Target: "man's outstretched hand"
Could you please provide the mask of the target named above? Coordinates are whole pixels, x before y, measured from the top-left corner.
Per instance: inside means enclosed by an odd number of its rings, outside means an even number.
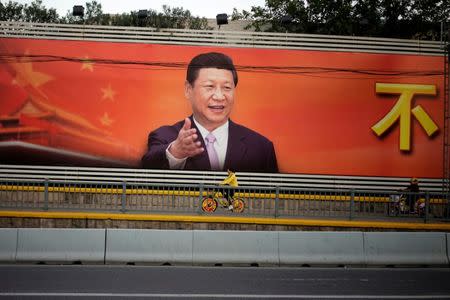
[[[200,141],[198,141],[199,136],[197,133],[195,128],[191,128],[191,120],[188,118],[186,118],[183,126],[179,132],[176,140],[174,141],[169,149],[169,151],[174,157],[179,159],[196,156],[204,151],[204,148],[200,145],[202,145]]]

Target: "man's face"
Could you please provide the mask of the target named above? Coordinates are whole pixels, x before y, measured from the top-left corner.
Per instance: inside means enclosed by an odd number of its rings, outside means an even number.
[[[209,131],[211,131],[222,125],[227,121],[232,109],[234,102],[235,87],[232,72],[228,70],[213,68],[203,68],[199,70],[198,76],[193,85],[192,85],[187,82],[185,84],[185,92],[186,98],[191,102],[194,118]]]

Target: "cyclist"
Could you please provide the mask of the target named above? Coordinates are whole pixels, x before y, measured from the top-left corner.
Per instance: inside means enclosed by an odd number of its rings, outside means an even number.
[[[407,197],[407,205],[409,205],[410,213],[414,213],[416,209],[417,207],[418,209],[419,192],[420,192],[419,186],[418,184],[419,182],[417,178],[411,178],[409,186],[404,191],[408,192]]]
[[[236,174],[231,170],[229,169],[226,171],[228,172],[228,176],[219,184],[224,185],[228,185],[232,188],[228,189],[223,189],[223,193],[224,197],[228,200],[229,207],[228,208],[229,210],[233,210],[232,199],[233,201],[234,193],[234,189],[232,189],[238,186],[238,182]]]

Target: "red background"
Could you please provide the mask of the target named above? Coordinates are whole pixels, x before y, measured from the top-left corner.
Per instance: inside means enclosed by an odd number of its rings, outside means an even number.
[[[183,92],[186,65],[193,56],[202,52],[217,51],[230,55],[238,67],[239,81],[235,105],[231,118],[236,122],[258,131],[274,142],[281,173],[333,174],[341,175],[443,177],[443,75],[405,75],[405,72],[443,72],[443,57],[437,56],[267,49],[207,47],[146,44],[22,39],[11,39],[1,38],[0,43],[1,54],[10,58],[0,63],[0,116],[12,115],[27,98],[35,98],[85,121],[118,147],[114,152],[108,151],[104,146],[96,148],[94,140],[92,150],[81,149],[76,142],[66,146],[73,150],[126,160],[136,167],[145,150],[148,132],[162,125],[173,124],[191,113]],[[389,112],[398,99],[397,95],[376,95],[375,83],[431,84],[436,86],[437,96],[414,96],[411,107],[421,105],[439,127],[439,132],[430,138],[412,115],[411,152],[399,151],[399,122],[380,138],[370,128]],[[23,54],[54,56],[74,59],[48,62],[39,62],[34,59],[13,58]],[[94,62],[86,67],[78,60],[86,58]],[[111,97],[105,97],[104,90],[109,88],[115,94]],[[111,122],[107,125],[100,120],[106,113]],[[298,67],[292,75],[286,73],[288,67]],[[350,71],[375,71],[377,75]],[[398,74],[378,74],[395,70]],[[260,67],[255,69],[243,68],[243,66]],[[277,71],[264,67],[278,67]],[[157,62],[163,65],[151,65]]]

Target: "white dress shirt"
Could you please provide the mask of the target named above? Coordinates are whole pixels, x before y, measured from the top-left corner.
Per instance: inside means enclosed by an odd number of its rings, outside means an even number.
[[[210,132],[201,125],[193,117],[193,120],[198,129],[200,135],[203,139],[205,144],[207,143],[205,139],[208,134],[211,133],[215,136],[216,140],[214,146],[218,156],[219,165],[222,170],[225,162],[227,148],[228,144],[228,135],[229,121],[217,128],[211,132]],[[170,169],[183,169],[185,165],[187,158],[188,157],[179,159],[175,157],[169,152],[169,148],[170,148],[173,142],[166,148],[166,156],[168,160]]]

